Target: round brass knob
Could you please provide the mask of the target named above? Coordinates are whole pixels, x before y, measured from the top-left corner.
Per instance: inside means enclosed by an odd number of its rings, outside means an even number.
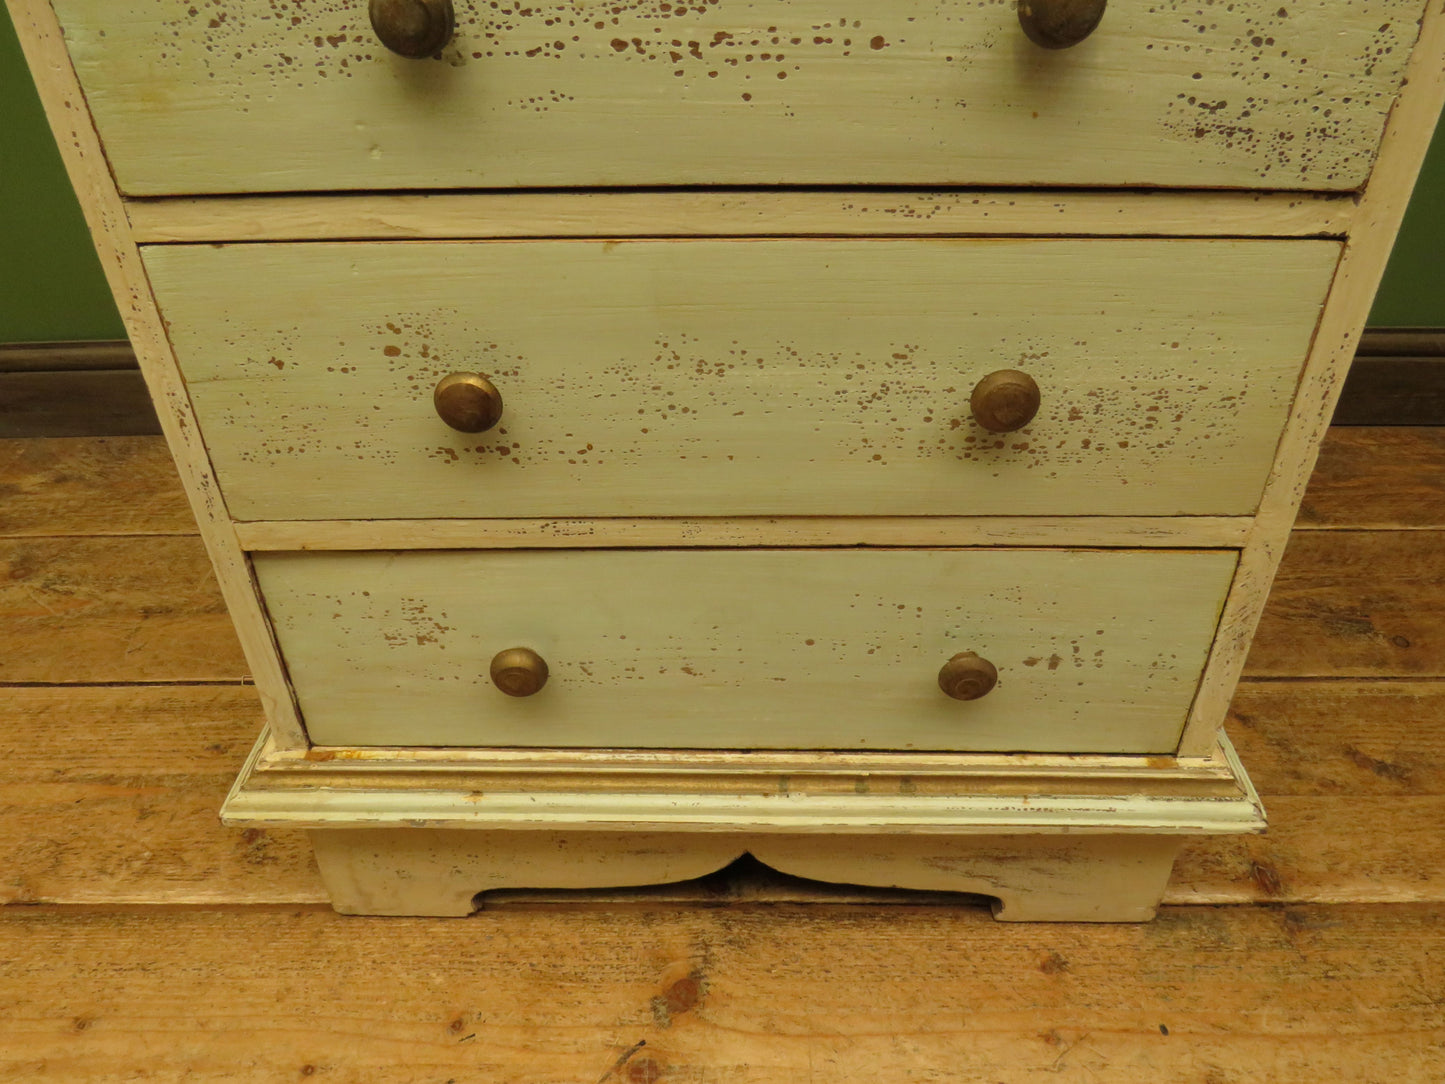
[[[451,0],[369,0],[369,17],[376,36],[388,49],[402,56],[416,59],[434,56],[450,41],[455,28],[454,10]]]
[[[1025,373],[1015,370],[999,370],[985,376],[973,390],[970,401],[971,412],[980,426],[992,432],[1011,432],[1022,428],[1032,421],[1040,406],[1040,390],[1036,382]]]
[[[1017,0],[1017,10],[1019,21],[1027,37],[1038,46],[1050,49],[1062,49],[1078,44],[1090,35],[1102,20],[1107,0]]]
[[[983,697],[995,687],[998,676],[997,669],[992,663],[973,652],[957,653],[945,663],[938,674],[939,686],[946,695],[958,700],[973,700]]]
[[[500,691],[512,697],[527,697],[539,692],[547,682],[549,673],[545,660],[531,649],[518,647],[499,652],[492,660],[490,668],[490,678]]]
[[[503,407],[501,394],[488,378],[478,373],[453,373],[441,379],[434,391],[434,404],[436,412],[442,421],[452,429],[467,433],[483,432],[495,426],[500,419]]]

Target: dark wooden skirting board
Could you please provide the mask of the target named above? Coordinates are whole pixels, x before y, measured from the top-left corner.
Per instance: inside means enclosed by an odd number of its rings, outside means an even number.
[[[161,428],[138,370],[72,371],[0,373],[0,437],[99,436],[159,434]]]
[[[1413,426],[1445,424],[1445,329],[1384,328],[1367,330],[1360,343],[1332,423],[1343,426]]]
[[[160,433],[159,425],[129,345],[123,341],[0,345],[0,438],[147,435]],[[1384,328],[1365,331],[1332,424],[1344,426],[1414,426],[1445,425],[1445,329]]]
[[[111,436],[160,434],[160,426],[129,344],[122,341],[0,345],[0,438]]]
[[[77,372],[137,369],[137,362],[130,344],[124,340],[106,340],[102,341],[82,341],[0,344],[0,373],[45,372]]]

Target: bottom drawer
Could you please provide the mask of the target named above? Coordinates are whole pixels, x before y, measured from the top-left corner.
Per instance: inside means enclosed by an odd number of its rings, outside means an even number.
[[[819,550],[650,550],[256,554],[254,564],[310,737],[318,745],[748,748],[1167,753],[1177,744],[1235,566],[1233,551],[1088,551],[981,549]],[[545,659],[550,675],[540,692],[521,698],[501,693],[488,674],[494,654],[519,646]],[[956,653],[975,652],[997,667],[997,686],[977,700],[955,700],[940,690],[939,669]]]

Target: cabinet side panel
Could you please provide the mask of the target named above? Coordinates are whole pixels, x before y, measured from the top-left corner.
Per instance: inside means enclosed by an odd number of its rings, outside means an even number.
[[[179,372],[125,215],[52,10],[46,0],[7,0],[36,84],[153,400],[182,482],[269,720],[280,744],[289,748],[305,747],[306,740],[266,617],[262,610],[247,559],[238,542],[198,430],[187,391]]]
[[[1230,703],[1336,403],[1445,98],[1445,2],[1432,0],[1422,25],[1420,38],[1407,70],[1406,87],[1389,118],[1376,166],[1363,193],[1249,540],[1245,546],[1209,664],[1180,746],[1180,756],[1204,755],[1210,749]]]

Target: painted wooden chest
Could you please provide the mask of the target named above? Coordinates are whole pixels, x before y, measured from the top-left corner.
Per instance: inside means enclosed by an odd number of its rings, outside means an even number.
[[[1265,816],[1221,726],[1288,532],[1445,91],[1445,8],[1440,0],[1135,1],[1131,0],[654,0],[517,4],[502,0],[7,0],[162,418],[268,714],[268,725],[224,807],[227,823],[309,828],[335,906],[359,914],[468,914],[488,889],[634,885],[700,876],[747,852],[785,872],[827,880],[987,894],[1001,920],[1139,920],[1152,916],[1179,846],[1192,835],[1262,831]]]

